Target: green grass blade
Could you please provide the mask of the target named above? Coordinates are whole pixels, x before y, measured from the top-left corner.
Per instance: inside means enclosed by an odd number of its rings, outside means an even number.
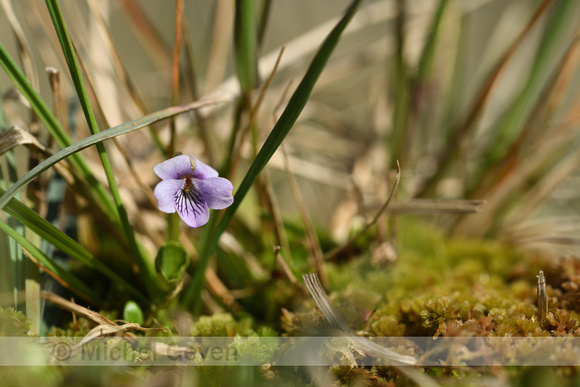
[[[92,301],[98,301],[100,297],[96,293],[80,280],[66,270],[57,264],[50,258],[43,253],[35,246],[23,236],[4,222],[0,221],[0,230],[2,231],[12,238],[25,249],[26,249],[31,256],[49,270],[54,273],[60,278],[70,285],[70,289],[79,293]]]
[[[544,0],[536,9],[522,30],[516,37],[484,80],[471,105],[466,111],[464,116],[458,115],[449,132],[446,136],[446,140],[436,162],[437,168],[435,173],[428,178],[421,190],[417,193],[416,197],[428,197],[434,194],[436,185],[445,177],[448,170],[460,149],[464,138],[473,132],[477,122],[489,100],[493,89],[507,66],[513,59],[519,48],[539,22],[552,5],[555,0]],[[466,68],[457,64],[454,71],[454,84],[457,89],[456,94],[461,95],[459,91],[461,84],[464,80],[458,74]],[[461,61],[462,56],[457,56],[457,60]],[[460,49],[466,44],[459,44]],[[459,107],[462,104],[454,104]]]
[[[178,114],[203,107],[220,102],[219,98],[212,100],[200,101],[164,109],[132,121],[127,122],[83,139],[61,150],[48,158],[27,173],[6,191],[0,198],[0,209],[3,209],[14,196],[25,186],[31,181],[42,173],[50,168],[55,164],[87,148],[103,141],[141,129],[151,124]]]
[[[248,93],[257,86],[257,35],[255,13],[254,0],[236,0],[235,11],[235,43],[236,63],[237,73],[241,88],[244,93]]]
[[[555,5],[555,12],[550,23],[546,26],[546,30],[535,58],[530,74],[524,87],[512,105],[507,111],[505,118],[501,122],[497,136],[490,149],[486,162],[482,164],[482,173],[486,172],[489,168],[497,163],[507,152],[523,127],[529,113],[536,102],[540,94],[547,75],[551,70],[558,47],[562,39],[571,38],[564,35],[575,12],[574,8],[578,3],[573,0],[565,0]]]
[[[22,203],[15,199],[11,199],[8,203],[5,208],[6,213],[23,224],[26,227],[50,244],[72,258],[75,259],[89,267],[102,273],[118,285],[142,302],[148,303],[148,300],[136,289],[113,271],[97,260],[86,249],[35,212]],[[0,189],[0,194],[5,194],[4,190]]]
[[[20,309],[20,294],[24,292],[25,284],[25,266],[23,253],[14,240],[4,234],[0,236],[0,268],[4,270],[4,277],[0,277],[0,281],[6,286],[0,286],[0,293],[7,292],[12,292],[13,296],[13,305],[15,309]],[[13,151],[8,151],[4,157],[6,164],[7,175],[6,180],[2,174],[2,163],[0,163],[0,185],[5,186],[8,184],[13,184],[17,179],[16,162]],[[25,228],[19,220],[9,215],[5,221],[20,235],[24,235]],[[9,126],[4,110],[2,101],[0,97],[0,132],[6,131]]]
[[[86,265],[102,272],[115,282],[123,286],[139,301],[148,303],[149,301],[117,275],[99,261],[92,259],[92,255],[86,256],[86,250],[71,239],[24,205],[12,199],[21,189],[43,172],[49,169],[55,164],[80,151],[103,141],[146,127],[151,124],[184,112],[220,102],[220,100],[206,100],[168,108],[120,125],[91,136],[84,139],[58,152],[42,162],[26,174],[6,191],[0,191],[0,209],[6,208],[5,211],[19,220],[28,227],[59,249],[82,262]]]
[[[215,230],[208,239],[205,239],[200,254],[199,264],[192,282],[185,292],[182,301],[185,306],[194,302],[194,310],[200,310],[199,298],[209,258],[217,246],[219,239],[236,212],[244,198],[265,166],[276,151],[295,123],[307,102],[317,80],[322,72],[342,33],[354,15],[360,3],[360,0],[354,0],[343,17],[329,34],[321,46],[300,83],[290,99],[287,106],[260,150],[239,187],[234,197],[234,203],[225,212]],[[212,217],[209,227],[214,225],[216,217]]]
[[[2,44],[0,44],[0,64],[22,94],[29,102],[33,110],[58,144],[63,148],[71,145],[72,141],[50,110],[36,91]],[[70,160],[72,164],[81,174],[95,193],[105,215],[110,219],[115,219],[114,204],[109,194],[106,190],[96,179],[85,161],[80,155],[74,155]]]
[[[103,143],[97,143],[96,145],[107,180],[112,195],[123,232],[130,246],[133,257],[138,267],[144,283],[150,296],[156,298],[160,294],[160,290],[157,284],[157,279],[155,270],[152,263],[144,254],[143,250],[139,248],[134,231],[130,224],[127,213],[122,201],[111,163]],[[71,76],[91,134],[96,134],[100,131],[94,114],[82,76],[79,64],[76,57],[74,48],[57,0],[47,0],[46,2],[68,66],[69,72]]]
[[[407,64],[405,60],[404,50],[406,37],[404,29],[406,19],[405,4],[405,0],[396,0],[398,14],[394,22],[396,46],[394,57],[392,60],[391,92],[393,96],[393,123],[392,134],[389,139],[388,146],[391,157],[391,166],[395,166],[395,160],[399,160],[404,164],[407,160],[409,133],[409,120],[411,112],[410,72]]]
[[[434,16],[426,42],[421,54],[417,72],[417,81],[421,83],[426,82],[430,76],[433,62],[435,55],[435,48],[437,43],[437,39],[442,22],[444,13],[449,3],[449,0],[440,0],[439,4]]]
[[[272,0],[263,0],[259,8],[258,28],[257,37],[257,43],[258,49],[257,47],[258,52],[262,52],[263,42],[264,44],[266,32],[271,13],[272,4]]]

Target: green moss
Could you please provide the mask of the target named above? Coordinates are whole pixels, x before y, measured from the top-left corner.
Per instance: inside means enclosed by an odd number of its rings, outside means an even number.
[[[251,328],[253,322],[249,319],[244,319],[240,321],[236,321],[231,314],[226,313],[224,314],[217,314],[210,316],[201,316],[193,325],[191,329],[191,334],[194,336],[209,337],[233,337],[237,335],[243,336],[254,335],[256,334]]]
[[[371,324],[372,332],[375,336],[382,336],[386,337],[393,336],[403,336],[405,331],[405,325],[400,323],[394,316],[383,316]]]
[[[29,330],[31,325],[29,321],[23,313],[15,310],[12,308],[4,308],[0,307],[0,337],[13,337],[26,336]]]
[[[355,303],[360,309],[371,308],[372,301],[379,300],[370,325],[372,335],[438,335],[442,334],[511,335],[546,334],[536,321],[536,275],[540,269],[546,270],[551,266],[548,261],[530,253],[496,241],[449,238],[436,229],[414,220],[401,219],[398,232],[399,257],[396,263],[388,267],[374,267],[371,262],[371,252],[345,264],[327,267],[332,301],[343,314],[353,314],[357,308],[345,308],[345,303]],[[551,308],[560,307],[565,301],[565,292],[548,286]],[[576,332],[572,323],[555,322],[556,326],[566,326],[563,330],[569,334]],[[569,281],[570,292],[577,291],[571,295],[577,295],[579,286]],[[366,295],[375,294],[376,298]]]

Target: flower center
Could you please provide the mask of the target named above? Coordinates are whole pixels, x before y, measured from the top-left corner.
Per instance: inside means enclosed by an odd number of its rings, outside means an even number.
[[[188,176],[186,177],[185,178],[185,182],[183,188],[184,193],[187,194],[189,193],[192,186],[191,178]]]
[[[175,203],[177,211],[183,214],[191,214],[198,215],[202,213],[205,202],[200,193],[197,189],[192,181],[192,177],[188,175],[180,177],[185,180],[184,181],[182,188],[175,193]]]

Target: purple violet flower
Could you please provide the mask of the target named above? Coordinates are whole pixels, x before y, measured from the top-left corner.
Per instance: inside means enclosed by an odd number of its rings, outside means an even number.
[[[209,209],[224,209],[231,205],[234,199],[232,195],[233,187],[229,180],[219,177],[217,171],[189,155],[179,155],[154,166],[154,172],[163,180],[154,188],[154,195],[158,202],[158,209],[167,213],[177,212],[181,219],[191,228],[197,228],[207,223],[209,219]]]

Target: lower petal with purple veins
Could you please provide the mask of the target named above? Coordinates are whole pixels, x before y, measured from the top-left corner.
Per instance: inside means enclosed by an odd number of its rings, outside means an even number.
[[[175,194],[173,199],[175,208],[180,217],[189,227],[194,228],[202,226],[208,222],[209,218],[209,209],[203,196],[194,185],[185,180],[182,186]]]

